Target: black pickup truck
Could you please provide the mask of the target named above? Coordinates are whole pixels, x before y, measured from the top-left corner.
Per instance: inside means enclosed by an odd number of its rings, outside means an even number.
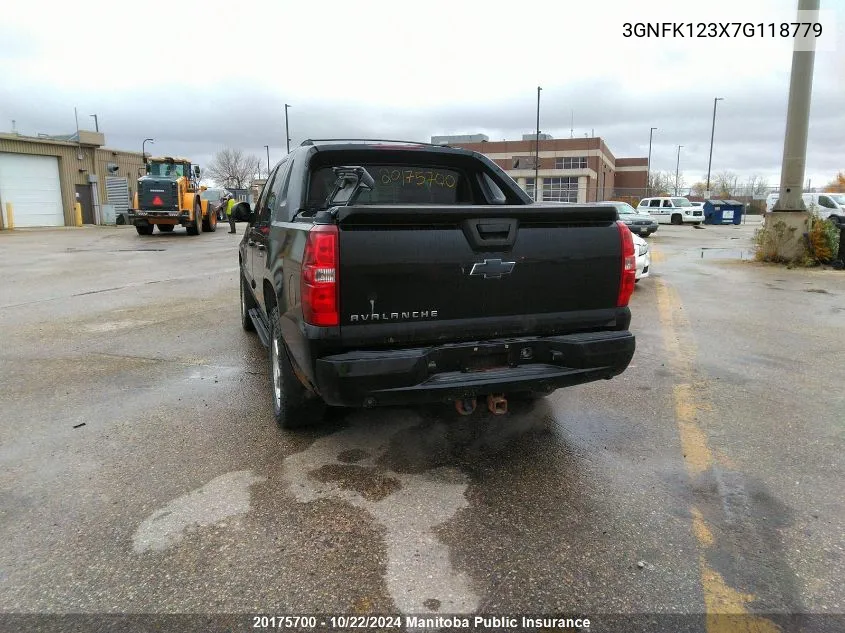
[[[478,153],[457,148],[395,141],[306,141],[275,167],[253,209],[243,202],[233,210],[236,220],[249,223],[239,250],[241,321],[246,330],[256,330],[268,350],[275,419],[285,429],[319,421],[327,406],[361,407],[432,402],[454,402],[459,413],[471,414],[482,397],[493,414],[506,412],[508,395],[542,396],[558,388],[614,377],[627,369],[636,348],[627,305],[635,283],[635,256],[631,235],[611,206],[535,203],[493,161]]]

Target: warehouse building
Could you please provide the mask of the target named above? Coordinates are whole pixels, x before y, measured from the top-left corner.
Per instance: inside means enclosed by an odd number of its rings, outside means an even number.
[[[535,176],[539,181],[536,185],[541,193],[541,200],[560,202],[587,202],[612,199],[627,199],[643,195],[647,184],[648,158],[616,158],[601,137],[554,139],[548,134],[540,134],[539,147],[539,167],[535,175],[535,160],[536,140],[534,134],[526,134],[521,141],[490,142],[485,135],[441,136],[432,137],[432,143],[464,148],[484,154],[493,160],[516,181],[530,196],[534,198]]]
[[[0,207],[3,229],[8,226],[7,207],[12,207],[15,227],[75,226],[75,202],[81,204],[83,224],[112,224],[117,216],[128,209],[137,179],[145,168],[141,153],[116,150],[105,148],[105,137],[101,132],[80,131],[75,134],[63,136],[40,135],[33,137],[16,134],[0,134]]]

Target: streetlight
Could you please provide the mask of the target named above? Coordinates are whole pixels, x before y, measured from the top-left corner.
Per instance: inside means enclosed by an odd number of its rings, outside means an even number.
[[[651,127],[650,132],[649,149],[647,163],[647,172],[646,195],[647,198],[650,194],[650,159],[651,155],[652,143],[653,131],[659,129],[655,127]]]
[[[146,161],[145,146],[146,142],[150,142],[154,145],[155,139],[149,138],[145,138],[142,144],[142,159],[145,163]]]
[[[678,149],[676,167],[675,191],[675,195],[678,196],[679,194],[679,169],[680,151],[683,146],[679,144]]]
[[[290,139],[289,135],[288,112],[288,108],[293,107],[288,104],[285,104],[285,113],[286,135],[286,139],[287,153],[290,154]]]
[[[535,167],[534,190],[534,201],[536,202],[538,198],[539,180],[538,182],[539,162],[539,136],[540,132],[539,127],[540,105],[540,94],[542,89],[539,85],[537,88],[537,104],[536,127],[535,156]]]
[[[714,98],[713,117],[712,121],[711,134],[710,152],[708,164],[708,168],[706,188],[705,197],[708,198],[711,196],[710,187],[710,181],[714,135],[715,127],[716,108],[718,100],[724,100],[724,98]]]
[[[94,118],[95,124],[95,131],[99,133],[98,120],[97,114],[92,114],[88,116],[90,116]]]
[[[270,146],[266,145],[264,146],[267,152],[267,156],[268,174],[268,178],[269,180],[270,170],[270,164],[269,151],[269,147]],[[260,178],[260,173],[259,176]]]

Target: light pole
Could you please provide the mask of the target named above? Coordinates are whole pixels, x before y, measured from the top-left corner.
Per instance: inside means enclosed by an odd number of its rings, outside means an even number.
[[[94,118],[95,124],[95,131],[98,132],[99,132],[98,122],[98,118],[97,114],[92,114],[88,116],[90,116]]]
[[[718,100],[724,100],[724,98],[714,98],[713,117],[712,121],[711,134],[710,151],[708,164],[708,168],[706,188],[705,197],[708,198],[711,196],[710,189],[710,181],[714,135],[715,127],[716,108]]]
[[[290,104],[285,104],[285,113],[286,135],[286,141],[287,153],[290,154],[290,139],[289,134],[288,113],[288,109],[293,106],[288,105]]]
[[[267,156],[268,174],[268,178],[269,180],[270,170],[270,162],[269,151],[269,147],[270,146],[266,145],[264,146],[267,152]]]
[[[675,196],[679,196],[679,169],[680,151],[683,146],[679,145],[678,147],[676,167],[675,190]]]
[[[653,131],[659,129],[655,127],[650,127],[649,147],[647,163],[647,173],[646,194],[647,198],[650,194],[650,161],[652,146]]]
[[[142,159],[146,164],[146,160],[145,147],[146,142],[150,142],[154,145],[155,139],[149,138],[145,138],[142,144]]]
[[[538,201],[538,195],[539,183],[538,179],[539,165],[539,134],[540,98],[540,94],[542,89],[539,85],[537,88],[537,101],[536,124],[535,155],[535,167],[534,190],[534,201]]]

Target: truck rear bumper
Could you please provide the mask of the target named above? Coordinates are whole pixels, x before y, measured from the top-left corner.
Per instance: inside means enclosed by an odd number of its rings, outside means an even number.
[[[167,223],[185,223],[189,221],[190,215],[188,211],[150,211],[130,209],[126,215],[127,219],[130,224],[145,223],[156,223],[160,222]]]
[[[317,390],[329,405],[358,407],[447,401],[479,395],[524,392],[547,393],[559,388],[614,377],[626,369],[635,352],[635,338],[628,330],[574,334],[565,336],[506,339],[400,350],[356,351],[320,358],[316,363]]]

